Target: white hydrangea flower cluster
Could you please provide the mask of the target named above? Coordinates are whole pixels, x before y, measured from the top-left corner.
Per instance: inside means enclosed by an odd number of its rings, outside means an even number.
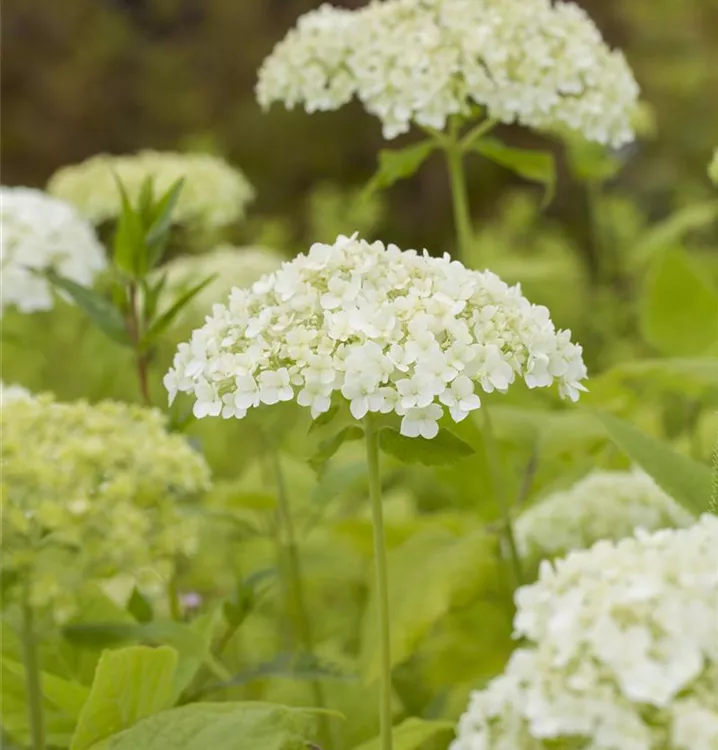
[[[566,490],[553,493],[520,515],[515,524],[516,539],[521,556],[534,561],[563,555],[574,549],[585,549],[601,539],[617,540],[629,536],[639,527],[651,532],[663,528],[685,527],[694,523],[695,518],[661,489],[646,473],[636,468],[630,471],[594,471]]]
[[[21,386],[16,384],[6,385],[0,380],[0,409],[5,404],[20,400],[27,400],[32,398],[31,394],[28,390]]]
[[[4,570],[29,578],[33,605],[50,610],[59,621],[73,615],[77,588],[86,582],[107,580],[121,572],[140,575],[149,568],[169,581],[178,556],[195,554],[199,536],[199,516],[185,508],[182,501],[193,499],[209,487],[210,475],[206,462],[181,435],[167,433],[166,418],[157,410],[113,402],[90,403],[58,403],[49,394],[4,401],[0,414],[2,432],[0,486],[3,499],[1,560]]]
[[[2,278],[2,292],[0,296],[0,316],[5,308],[13,306],[23,313],[53,309],[54,298],[50,283],[34,272],[51,269],[80,284],[89,286],[97,274],[106,267],[105,254],[91,227],[79,215],[73,207],[38,190],[24,187],[0,187],[0,271]]]
[[[354,12],[325,5],[304,15],[265,61],[258,74],[257,97],[263,108],[278,100],[290,108],[301,103],[308,112],[337,109],[356,96],[368,112],[380,118],[387,140],[407,131],[412,123],[442,130],[451,114],[467,114],[475,103],[485,108],[488,117],[507,123],[517,123],[540,130],[565,126],[591,140],[618,146],[634,139],[630,118],[638,99],[639,88],[621,52],[609,49],[592,21],[578,5],[548,0],[376,0]]]
[[[333,245],[318,243],[273,274],[263,277],[248,290],[234,289],[226,306],[216,305],[202,328],[195,330],[189,343],[181,344],[164,382],[172,400],[178,391],[195,395],[194,415],[243,418],[250,408],[296,399],[299,405],[310,408],[313,419],[329,409],[333,394],[339,393],[348,401],[353,418],[362,419],[368,412],[395,413],[400,416],[403,436],[433,438],[446,408],[457,423],[482,404],[476,390],[505,392],[518,376],[531,388],[548,386],[557,381],[561,395],[576,400],[586,374],[581,347],[571,342],[569,331],[556,331],[545,307],[533,305],[523,297],[519,286],[509,287],[492,273],[471,271],[447,255],[439,258],[353,237],[340,236]]]
[[[221,158],[210,154],[166,152],[144,150],[132,155],[96,155],[79,164],[63,167],[54,174],[48,184],[48,191],[76,206],[87,219],[96,224],[117,218],[121,211],[121,198],[116,181],[116,176],[122,182],[133,206],[137,203],[143,185],[147,178],[152,178],[156,196],[166,192],[179,178],[184,178],[183,187],[172,217],[174,223],[188,224],[206,229],[216,229],[242,219],[248,205],[254,197],[254,190],[241,171],[231,166]]]
[[[718,149],[717,147],[714,153],[713,158],[708,168],[708,173],[711,180],[718,186]]]
[[[190,307],[194,317],[203,317],[211,312],[213,304],[226,300],[233,287],[243,287],[250,286],[261,277],[278,269],[285,258],[276,251],[259,247],[243,247],[221,246],[210,252],[198,255],[187,255],[176,258],[160,268],[157,273],[166,275],[166,288],[171,299],[186,291],[204,278],[212,275],[216,277],[191,300]]]
[[[538,583],[519,589],[516,596],[515,635],[529,640],[531,644],[514,652],[503,675],[472,696],[467,712],[461,718],[452,750],[696,750],[717,750],[718,740],[718,517],[707,515],[685,530],[636,531],[636,535],[616,543],[601,541],[588,550],[573,553],[553,565],[544,561]]]

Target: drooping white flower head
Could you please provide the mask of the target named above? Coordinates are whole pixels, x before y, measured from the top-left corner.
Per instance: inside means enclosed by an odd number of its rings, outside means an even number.
[[[16,384],[6,385],[0,380],[0,409],[6,404],[19,400],[28,400],[32,398],[32,394],[28,390],[21,386]]]
[[[538,583],[519,589],[516,596],[515,635],[529,640],[529,645],[514,652],[503,675],[492,681],[486,689],[473,694],[451,750],[549,750],[555,748],[584,748],[594,750],[715,750],[718,742],[718,517],[706,515],[695,526],[682,530],[641,531],[615,544],[605,540],[555,563],[543,562]]]
[[[166,276],[166,288],[171,299],[186,291],[208,276],[216,277],[193,298],[190,307],[193,314],[201,319],[211,312],[213,304],[225,301],[233,287],[248,287],[261,277],[278,269],[285,258],[276,251],[257,247],[243,247],[221,246],[210,252],[197,255],[187,255],[176,258],[158,269],[158,273]]]
[[[180,178],[184,178],[183,188],[172,216],[173,222],[213,229],[224,226],[243,218],[248,204],[254,197],[254,190],[241,171],[231,166],[221,158],[209,154],[166,152],[144,150],[135,154],[115,156],[106,154],[96,155],[78,164],[63,167],[54,174],[47,185],[49,192],[75,205],[82,215],[95,224],[117,218],[121,211],[121,197],[117,186],[116,177],[122,182],[132,204],[136,205],[143,185],[147,178],[152,178],[156,197],[165,192]]]
[[[380,118],[386,139],[408,131],[411,123],[442,130],[449,115],[468,113],[473,104],[482,106],[489,118],[539,129],[570,128],[588,139],[617,146],[634,139],[630,118],[637,101],[638,86],[622,54],[607,47],[594,23],[578,5],[548,0],[377,0],[353,12],[324,5],[300,18],[296,26],[276,47],[260,69],[256,96],[264,108],[278,100],[290,108],[301,103],[308,112],[337,109],[356,96],[368,112]]]
[[[333,245],[318,243],[273,274],[261,278],[249,289],[233,289],[227,305],[216,305],[203,327],[193,332],[190,342],[181,344],[164,382],[172,400],[178,391],[193,394],[195,416],[244,417],[249,408],[295,399],[297,403],[310,408],[313,418],[328,410],[335,392],[348,401],[354,418],[361,419],[369,412],[394,413],[402,417],[401,431],[405,436],[432,438],[438,433],[438,421],[447,409],[457,423],[481,405],[478,391],[506,391],[518,376],[531,388],[549,386],[556,381],[563,396],[576,400],[586,374],[580,347],[570,341],[570,331],[556,331],[546,308],[530,304],[517,286],[509,287],[492,273],[471,271],[447,256],[437,258],[411,250],[403,252],[396,246],[340,236]]]
[[[566,554],[572,550],[583,549],[602,539],[616,540],[629,536],[638,528],[650,531],[666,528],[690,526],[696,520],[693,516],[658,487],[650,477],[638,468],[628,471],[594,471],[564,491],[555,492],[521,514],[515,525],[516,540],[522,557],[537,561]]]
[[[73,207],[38,190],[21,187],[0,187],[0,272],[2,276],[2,289],[0,305],[0,315],[6,307],[13,306],[23,313],[53,309],[54,297],[49,283],[35,272],[51,269],[79,284],[90,285],[97,274],[106,267],[105,254],[91,227],[79,215]]]

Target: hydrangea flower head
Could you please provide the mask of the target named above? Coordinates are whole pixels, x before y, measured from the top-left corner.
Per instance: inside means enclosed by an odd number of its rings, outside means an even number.
[[[30,577],[32,602],[39,607],[49,607],[60,620],[72,615],[73,591],[84,582],[105,580],[121,572],[161,571],[170,576],[176,556],[193,554],[198,538],[197,517],[188,514],[180,504],[209,487],[209,470],[202,456],[194,451],[181,435],[167,433],[165,420],[159,411],[113,402],[91,405],[84,402],[60,403],[45,395],[5,402],[0,410],[3,513],[2,567]]]
[[[318,243],[274,273],[261,278],[249,289],[232,289],[227,305],[216,305],[204,326],[193,333],[190,341],[180,345],[164,382],[172,400],[178,391],[194,395],[194,415],[243,418],[251,407],[293,400],[310,409],[313,419],[329,410],[334,393],[346,399],[356,420],[371,412],[400,415],[402,435],[432,438],[438,433],[438,421],[447,411],[457,423],[481,405],[479,392],[505,391],[519,377],[531,388],[549,386],[556,380],[561,395],[576,400],[586,374],[580,347],[570,341],[570,331],[556,331],[546,308],[529,303],[518,286],[510,287],[492,273],[471,271],[447,256],[440,258],[376,242],[340,236],[333,245]]]
[[[594,471],[566,490],[553,493],[520,515],[515,524],[516,540],[522,557],[536,560],[564,555],[572,550],[583,549],[602,539],[618,540],[631,535],[637,527],[652,531],[665,528],[690,526],[696,520],[693,516],[659,488],[649,476],[639,469],[628,471]]]
[[[386,139],[406,132],[412,123],[442,130],[451,114],[467,114],[474,104],[484,108],[489,118],[539,129],[567,127],[588,139],[617,146],[634,139],[630,119],[637,102],[638,86],[621,52],[609,49],[591,19],[576,4],[541,0],[378,0],[353,12],[324,5],[300,18],[298,24],[275,48],[258,73],[257,96],[262,107],[279,100],[289,108],[302,103],[307,111],[336,110],[356,96],[368,112],[380,118]]]
[[[187,290],[208,276],[215,276],[214,280],[201,290],[191,301],[191,311],[201,318],[210,313],[214,303],[225,300],[234,286],[241,287],[249,286],[262,276],[278,269],[283,261],[283,257],[275,251],[258,247],[243,247],[221,246],[208,253],[180,256],[159,268],[159,273],[166,274],[166,289],[175,296]]]
[[[132,155],[115,156],[104,154],[96,155],[79,164],[63,167],[54,174],[48,184],[48,191],[76,206],[82,215],[95,224],[117,218],[121,211],[121,198],[116,179],[121,181],[132,204],[136,206],[143,185],[148,178],[152,178],[156,197],[164,193],[181,177],[185,181],[172,217],[173,222],[211,229],[222,227],[243,218],[248,204],[254,198],[254,190],[243,174],[220,158],[209,154],[166,152],[146,150]]]
[[[31,393],[23,387],[16,384],[6,385],[0,380],[0,409],[6,404],[10,403],[17,400],[28,400],[32,398]]]
[[[22,313],[53,309],[54,298],[50,283],[36,272],[51,269],[79,284],[89,286],[97,274],[106,267],[105,253],[91,226],[84,221],[72,206],[35,189],[20,187],[0,187],[0,271],[2,275],[2,293],[0,297],[0,315],[6,307],[14,306]]]
[[[452,750],[552,750],[556,748],[603,750],[715,750],[718,742],[718,516],[706,515],[689,529],[642,532],[618,542],[601,541],[588,550],[574,552],[553,565],[544,561],[538,583],[517,590],[516,601],[515,634],[528,640],[528,646],[514,652],[503,675],[472,696],[467,712],[462,716]]]

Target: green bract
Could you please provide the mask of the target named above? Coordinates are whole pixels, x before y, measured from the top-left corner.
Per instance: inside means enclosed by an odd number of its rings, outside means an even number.
[[[85,402],[59,403],[45,394],[35,399],[10,401],[0,411],[2,433],[3,569],[30,583],[30,601],[37,607],[50,606],[60,621],[73,614],[74,587],[88,581],[106,579],[120,572],[132,574],[140,587],[164,586],[173,569],[174,559],[195,552],[198,521],[177,502],[193,497],[209,486],[209,471],[203,457],[195,452],[181,436],[167,433],[163,416],[157,411],[110,401],[92,405]]]

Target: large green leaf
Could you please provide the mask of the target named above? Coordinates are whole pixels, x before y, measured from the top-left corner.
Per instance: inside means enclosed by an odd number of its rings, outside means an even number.
[[[664,491],[690,511],[697,514],[708,510],[711,504],[712,480],[710,468],[676,452],[660,441],[639,431],[629,423],[606,413],[598,412],[598,416],[616,445],[630,458],[634,461],[662,487]]]
[[[565,139],[567,164],[573,176],[578,180],[584,182],[604,182],[616,176],[620,170],[622,165],[621,160],[615,156],[613,152],[605,146],[595,143],[573,135],[568,135]]]
[[[467,443],[447,429],[441,428],[436,436],[430,440],[422,437],[412,438],[403,436],[395,428],[385,427],[380,430],[379,437],[381,449],[404,463],[418,463],[428,466],[446,465],[471,455],[476,451]]]
[[[492,161],[512,171],[525,179],[542,184],[545,188],[545,205],[552,200],[555,191],[556,173],[554,157],[551,153],[510,147],[504,145],[500,140],[492,138],[482,138],[472,143],[470,149],[475,151]]]
[[[48,743],[59,746],[68,746],[77,720],[90,691],[87,687],[43,671],[41,674],[42,700]],[[7,733],[24,745],[29,746],[30,742],[27,707],[25,670],[23,665],[3,654],[0,664],[0,724]]]
[[[105,651],[98,664],[89,696],[81,711],[71,745],[71,750],[85,750],[101,740],[130,727],[140,720],[169,708],[174,701],[175,693],[173,680],[178,661],[178,652],[167,646],[156,648],[134,646],[116,651]]]
[[[389,187],[398,181],[412,176],[419,168],[437,146],[434,141],[426,140],[399,150],[382,150],[379,154],[379,166],[377,171],[371,179],[365,191],[365,195],[370,195],[375,192]]]
[[[640,306],[640,319],[642,331],[647,341],[668,356],[687,356],[704,354],[708,348],[718,342],[718,295],[706,282],[693,267],[685,252],[675,249],[663,252],[656,260],[643,290]]]
[[[448,742],[453,736],[455,727],[454,722],[434,720],[428,720],[414,717],[410,717],[392,729],[393,750],[419,750],[427,741],[442,737]],[[377,737],[356,747],[355,750],[382,750],[381,738]]]
[[[493,580],[497,570],[496,541],[482,532],[475,532],[459,538],[445,529],[433,528],[415,535],[389,554],[389,588],[392,665],[400,664],[414,653],[419,643],[433,626],[454,606],[479,596],[482,590]],[[372,589],[364,620],[361,659],[366,681],[377,679],[380,669],[379,643],[376,636],[377,612],[376,592]]]
[[[192,704],[162,712],[139,722],[133,727],[111,738],[104,747],[108,750],[305,750],[313,737],[314,714],[311,710],[257,702],[225,702]]]

